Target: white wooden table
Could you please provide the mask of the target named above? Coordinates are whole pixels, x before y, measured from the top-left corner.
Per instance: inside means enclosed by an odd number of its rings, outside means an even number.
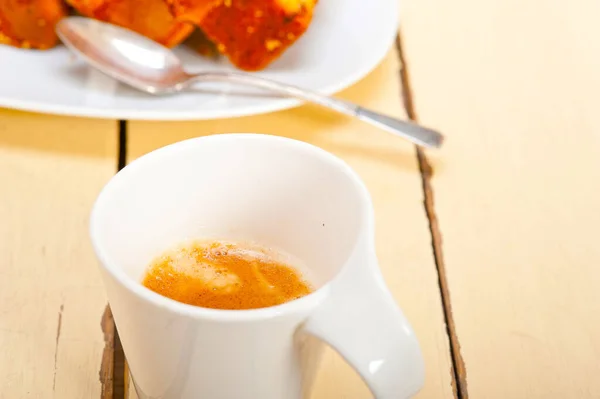
[[[426,385],[418,398],[600,398],[600,248],[595,227],[600,224],[600,37],[599,1],[435,0],[405,0],[398,45],[372,74],[340,96],[395,116],[407,116],[442,130],[449,138],[441,151],[423,153],[401,140],[356,121],[309,106],[273,114],[229,120],[174,123],[94,120],[38,115],[0,109],[0,399],[35,398],[122,398],[130,395],[124,363],[87,233],[89,208],[102,186],[123,164],[163,145],[195,136],[229,132],[255,132],[276,134],[311,142],[345,159],[363,177],[375,201],[378,253],[386,280],[416,330],[426,359]],[[369,398],[367,388],[337,354],[328,351],[313,394],[314,399]]]

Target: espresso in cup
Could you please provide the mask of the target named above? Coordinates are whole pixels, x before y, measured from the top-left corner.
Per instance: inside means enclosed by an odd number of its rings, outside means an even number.
[[[310,284],[298,269],[290,265],[290,257],[280,252],[252,244],[238,242],[218,241],[197,241],[174,248],[156,259],[150,266],[143,280],[143,285],[161,295],[183,303],[207,308],[237,310],[269,307],[282,304],[309,294],[313,290]]]

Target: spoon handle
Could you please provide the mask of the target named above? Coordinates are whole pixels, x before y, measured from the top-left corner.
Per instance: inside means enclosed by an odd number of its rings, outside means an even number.
[[[355,104],[320,94],[294,86],[249,74],[230,72],[204,72],[190,76],[189,82],[215,81],[236,83],[263,89],[279,94],[300,99],[309,102],[314,103],[346,115],[352,116],[406,139],[418,145],[430,148],[439,148],[443,141],[443,136],[437,131],[385,115],[376,112],[359,106]]]

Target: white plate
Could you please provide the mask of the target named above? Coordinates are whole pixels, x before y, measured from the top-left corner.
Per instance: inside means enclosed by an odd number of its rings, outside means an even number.
[[[300,104],[297,100],[278,97],[243,87],[226,85],[200,85],[192,92],[165,97],[155,97],[128,88],[89,68],[62,46],[48,51],[22,50],[0,45],[0,107],[56,114],[117,119],[181,120],[221,118],[257,114],[294,107]],[[273,79],[329,94],[337,92],[353,84],[367,74],[381,61],[394,41],[397,32],[398,0],[320,0],[316,7],[314,20],[306,34],[279,59],[259,74]],[[202,57],[183,45],[176,49],[189,71],[216,69],[234,69],[227,61],[212,61]]]

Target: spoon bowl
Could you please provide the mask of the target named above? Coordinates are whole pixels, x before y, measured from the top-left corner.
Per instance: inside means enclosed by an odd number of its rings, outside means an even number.
[[[181,90],[185,81],[191,77],[184,71],[181,61],[171,50],[148,38],[116,25],[108,24],[93,19],[75,16],[62,19],[56,26],[56,32],[66,46],[81,56],[90,64],[102,72],[116,79],[137,89],[154,94],[163,94],[175,92]]]

